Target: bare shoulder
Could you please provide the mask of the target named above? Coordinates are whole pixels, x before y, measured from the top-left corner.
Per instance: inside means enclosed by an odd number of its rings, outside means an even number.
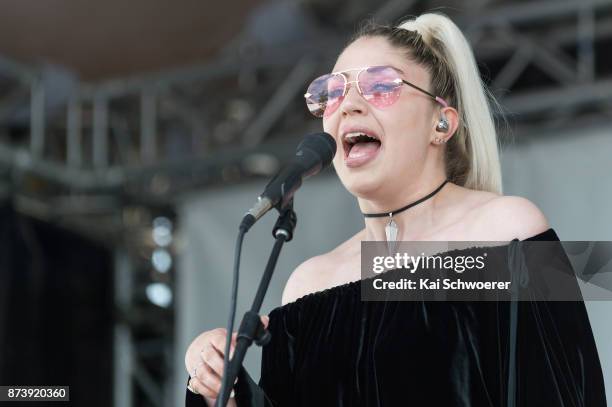
[[[305,295],[311,292],[316,291],[317,287],[317,275],[321,275],[328,263],[328,258],[329,254],[325,254],[313,257],[301,263],[291,274],[285,286],[282,296],[282,305],[292,302]]]
[[[515,238],[523,240],[547,230],[550,226],[544,213],[532,202],[524,197],[516,196],[499,196],[487,201],[478,210],[479,225],[495,231],[496,239],[503,240],[511,240]]]
[[[292,302],[308,294],[315,292],[340,284],[359,279],[360,245],[356,245],[364,231],[361,231],[339,245],[334,249],[329,252],[310,258],[299,265],[292,273],[287,282],[282,295],[282,305]]]

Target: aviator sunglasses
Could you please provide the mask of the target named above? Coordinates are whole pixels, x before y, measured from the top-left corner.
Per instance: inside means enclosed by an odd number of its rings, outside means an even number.
[[[390,66],[371,66],[330,73],[316,78],[309,86],[304,95],[308,109],[315,116],[321,118],[333,114],[341,104],[348,92],[351,84],[355,83],[359,93],[367,102],[376,107],[383,109],[395,103],[399,98],[402,85],[405,84],[425,94],[445,107],[449,106],[444,99],[429,92],[401,78],[400,73],[394,68]],[[350,82],[344,73],[357,70],[356,80]]]

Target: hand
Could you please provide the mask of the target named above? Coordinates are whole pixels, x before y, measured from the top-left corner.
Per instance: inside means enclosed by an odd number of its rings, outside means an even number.
[[[220,392],[221,388],[221,379],[223,375],[223,364],[225,343],[227,335],[225,328],[217,328],[205,332],[199,335],[190,345],[187,350],[185,357],[185,366],[191,378],[189,382],[190,387],[206,398],[209,403],[213,405]],[[236,343],[237,332],[233,332],[230,347],[230,359],[232,359]],[[261,318],[264,328],[268,326],[269,319],[268,316],[262,316]]]

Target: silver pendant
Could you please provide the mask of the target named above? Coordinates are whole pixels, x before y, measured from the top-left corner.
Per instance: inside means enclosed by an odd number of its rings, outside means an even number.
[[[398,234],[398,227],[396,223],[392,217],[392,213],[389,214],[390,218],[389,223],[385,227],[385,231],[388,249],[390,254],[394,253]]]

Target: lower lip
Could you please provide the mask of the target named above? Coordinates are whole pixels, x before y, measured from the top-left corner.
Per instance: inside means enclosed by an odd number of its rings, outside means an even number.
[[[356,168],[362,166],[375,159],[378,155],[383,145],[380,145],[376,150],[370,151],[356,157],[351,157],[349,151],[349,155],[345,156],[345,165],[350,168]]]

